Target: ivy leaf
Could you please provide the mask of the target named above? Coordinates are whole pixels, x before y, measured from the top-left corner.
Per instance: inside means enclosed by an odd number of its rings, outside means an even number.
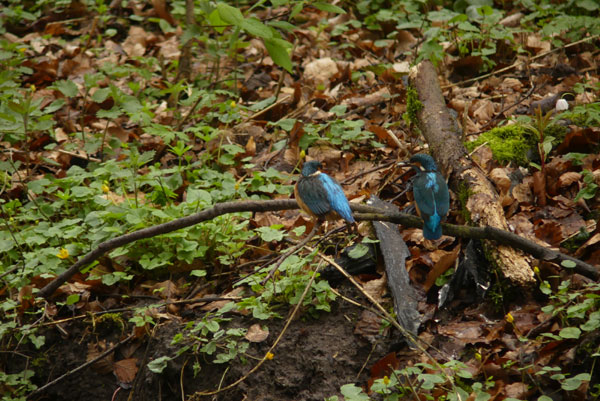
[[[560,330],[559,335],[561,338],[566,339],[578,339],[580,336],[581,332],[579,328],[575,327],[567,327]]]
[[[167,367],[167,363],[173,358],[171,358],[167,356],[163,356],[149,362],[147,365],[148,369],[154,373],[160,374]]]
[[[274,225],[270,227],[260,227],[256,229],[260,236],[262,240],[266,242],[276,241],[280,241],[284,238],[284,233],[279,229],[283,226],[279,225]]]
[[[352,259],[358,259],[362,257],[369,252],[369,247],[361,243],[362,244],[358,244],[351,249],[348,253],[348,256]]]
[[[361,388],[353,384],[348,384],[341,386],[340,391],[344,397],[345,400],[350,401],[368,401],[370,397],[363,392]]]
[[[580,387],[583,381],[589,381],[591,377],[589,373],[582,373],[570,378],[564,380],[561,384],[562,389],[566,391],[573,391]]]

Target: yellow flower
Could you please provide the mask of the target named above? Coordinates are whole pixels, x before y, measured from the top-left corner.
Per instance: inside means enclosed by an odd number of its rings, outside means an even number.
[[[514,322],[514,318],[510,312],[506,314],[505,318],[507,322],[512,324]]]
[[[535,274],[539,274],[540,272],[539,267],[537,266],[534,267],[534,272]]]
[[[102,184],[101,188],[102,192],[107,193],[111,190],[110,189],[107,183],[106,182]]]
[[[482,359],[482,357],[480,353],[478,352],[475,353],[475,358],[477,361],[481,361]]]
[[[231,109],[232,108],[235,108],[236,106],[236,102],[232,100],[230,104]]]
[[[69,257],[69,253],[67,249],[63,248],[61,248],[56,256],[61,259],[65,259]]]
[[[274,354],[270,352],[268,352],[265,357],[265,359],[270,360],[272,360],[274,358]]]
[[[390,380],[388,376],[384,376],[383,379],[383,381],[386,386],[389,385],[390,381]]]
[[[305,159],[306,155],[306,154],[305,150],[301,150],[300,155],[300,159],[302,159],[300,160]]]

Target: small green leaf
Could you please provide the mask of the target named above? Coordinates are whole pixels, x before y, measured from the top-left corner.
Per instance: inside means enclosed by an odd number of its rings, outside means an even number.
[[[322,11],[333,13],[342,14],[346,14],[345,10],[337,6],[328,3],[322,2],[315,2],[311,4],[318,9]]]
[[[346,384],[341,387],[340,390],[346,401],[369,401],[369,397],[363,392],[361,388],[353,384]]]
[[[576,339],[580,337],[581,332],[579,328],[575,327],[567,327],[563,329],[559,332],[559,336],[564,339]]]
[[[217,5],[217,9],[221,18],[228,23],[236,26],[241,27],[244,21],[244,18],[240,10],[227,4],[219,2]]]
[[[574,268],[576,267],[576,263],[574,261],[570,260],[563,260],[560,265],[566,268]]]
[[[189,273],[193,276],[199,277],[203,277],[207,275],[207,274],[206,270],[202,270],[198,269],[197,270],[193,270]]]
[[[224,25],[227,25],[227,22],[223,20],[218,10],[219,9],[215,9],[208,15],[208,20],[212,27],[219,33],[223,33],[226,28]],[[185,31],[181,41],[185,43],[190,39],[201,33],[196,31],[196,27],[191,27]]]
[[[77,95],[78,91],[77,85],[71,80],[61,80],[55,82],[54,85],[62,94],[68,97],[74,97]]]
[[[352,259],[358,259],[362,257],[368,253],[369,251],[369,247],[361,243],[362,244],[358,244],[351,249],[348,253],[348,256]]]
[[[562,389],[566,391],[573,391],[579,388],[583,381],[589,381],[591,377],[589,373],[583,373],[575,376],[571,378],[564,380],[561,384]]]
[[[267,25],[272,26],[279,29],[290,32],[291,32],[298,28],[294,25],[286,21],[269,21]]]
[[[75,303],[79,302],[80,299],[80,295],[78,294],[72,294],[68,296],[66,301],[66,305],[74,305]]]
[[[147,365],[148,369],[154,373],[161,374],[166,367],[167,367],[167,363],[171,360],[171,358],[167,356],[163,356],[149,362]]]
[[[302,226],[297,227],[291,231],[297,236],[300,236],[305,233],[306,229],[306,226],[302,225]]]
[[[284,232],[280,230],[281,225],[274,225],[270,227],[260,227],[256,229],[260,236],[262,240],[266,242],[277,241],[281,241],[284,236]]]
[[[257,111],[262,110],[271,105],[277,100],[275,96],[270,96],[272,97],[267,98],[252,105],[248,108],[252,111]]]
[[[255,18],[249,18],[242,21],[241,28],[251,34],[264,39],[269,39],[273,37],[273,34],[270,28],[263,24],[262,22]]]
[[[109,88],[102,88],[97,90],[96,90],[91,97],[92,100],[97,103],[101,103],[105,101],[112,90]]]
[[[41,335],[39,336],[33,335],[35,334],[30,334],[29,337],[28,337],[31,342],[36,348],[36,349],[40,349],[45,343],[45,336]]]
[[[292,48],[292,44],[282,39],[275,38],[265,39],[264,43],[274,63],[283,68],[290,73],[292,73],[292,67],[293,69],[291,58],[287,50]]]

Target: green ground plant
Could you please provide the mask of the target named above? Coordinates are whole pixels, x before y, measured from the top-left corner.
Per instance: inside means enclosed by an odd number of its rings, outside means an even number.
[[[12,181],[24,184],[23,197],[0,199],[3,224],[0,234],[0,271],[6,292],[0,300],[0,338],[5,350],[28,346],[39,349],[45,346],[45,338],[33,323],[45,313],[42,307],[32,307],[23,315],[16,295],[35,280],[54,277],[99,243],[120,235],[186,216],[229,200],[260,199],[292,194],[291,176],[252,164],[242,144],[224,141],[224,132],[277,100],[273,97],[249,106],[241,104],[236,86],[240,70],[224,68],[223,60],[244,61],[240,52],[253,37],[261,40],[275,65],[292,74],[298,66],[292,57],[294,31],[303,23],[302,11],[308,6],[340,15],[345,9],[325,2],[281,1],[241,3],[196,1],[195,26],[184,26],[183,42],[191,41],[198,51],[199,62],[208,64],[210,73],[193,77],[188,82],[177,78],[178,62],[147,55],[119,65],[109,61],[93,73],[82,75],[83,81],[59,80],[44,88],[26,84],[35,71],[25,63],[36,51],[29,46],[0,39],[0,141],[27,152],[32,141],[47,134],[53,140],[43,148],[51,152],[58,144],[56,112],[76,117],[82,132],[69,132],[63,149],[75,152],[83,145],[87,158],[58,175],[44,169],[31,176],[22,174],[36,166],[10,158],[0,163],[0,186],[4,191]],[[379,34],[376,47],[394,46],[401,30],[423,31],[424,40],[417,53],[416,61],[427,58],[440,62],[444,57],[443,42],[453,42],[459,57],[470,55],[484,58],[483,69],[493,68],[499,42],[521,52],[513,37],[523,30],[537,28],[555,43],[563,38],[577,40],[586,32],[592,35],[600,31],[595,14],[598,8],[594,2],[562,3],[526,0],[519,2],[528,13],[518,28],[505,28],[497,23],[506,13],[491,1],[445,2],[434,8],[427,1],[361,1],[341,6],[356,11],[347,21],[334,27],[332,34],[349,59],[356,44],[339,37],[362,26]],[[287,235],[281,225],[255,228],[248,223],[250,215],[241,213],[221,217],[190,228],[119,248],[107,255],[110,260],[118,260],[122,269],[99,269],[97,261],[81,271],[91,280],[99,279],[105,286],[128,286],[146,278],[163,278],[170,274],[169,268],[201,264],[189,273],[194,280],[209,280],[216,269],[233,267],[249,250],[249,240],[261,244],[282,240]],[[281,318],[289,305],[296,305],[311,272],[312,255],[288,257],[274,278],[262,283],[272,266],[260,267],[240,284],[250,288],[244,298],[188,327],[173,342],[210,356],[220,363],[242,360],[248,348],[244,328],[228,327],[231,310],[245,310],[258,320]],[[330,109],[335,117],[326,123],[304,122],[301,150],[322,143],[350,151],[361,145],[379,146],[361,119],[348,120],[343,106]],[[563,340],[597,328],[595,291],[572,292],[568,285],[550,296],[553,308],[547,312],[560,315],[564,333],[556,335]],[[124,35],[118,28],[143,23],[167,33],[176,30],[162,18],[146,19],[136,14],[113,16],[105,0],[83,0],[83,4],[98,17],[98,32],[94,38],[84,37],[85,50],[98,56],[103,38]],[[31,2],[6,0],[0,18],[0,34],[15,25],[37,21],[50,9],[61,11],[72,2],[39,0]],[[377,382],[374,390],[388,399],[409,390],[399,378],[409,376],[416,387],[442,386],[441,373],[429,373],[430,367],[423,365]],[[154,151],[147,151],[141,141],[107,140],[110,121],[121,119],[163,145],[172,162],[162,166]],[[326,281],[316,279],[301,308],[309,318],[330,310],[334,295]],[[26,368],[17,373],[0,372],[0,384],[11,390],[3,399],[22,399],[35,388],[32,369]],[[600,114],[598,103],[574,108],[561,116],[584,126],[599,126]],[[484,392],[489,383],[462,376],[462,367],[457,364],[444,366],[456,373],[457,393]],[[281,150],[297,120],[289,118],[266,124],[266,130],[278,139],[272,148]],[[254,11],[266,7],[287,7],[290,12],[283,17],[260,21]],[[597,195],[597,186],[590,172],[584,172],[584,185],[577,197],[587,199]],[[59,313],[69,312],[82,299],[77,293],[56,300]],[[156,319],[140,309],[127,322],[140,327],[156,325]],[[556,380],[569,387],[586,378],[563,371]],[[185,1],[170,2],[172,16],[183,22],[185,15]],[[348,386],[341,392],[349,399],[366,399],[356,387]],[[158,117],[165,102],[174,122],[162,123]],[[171,355],[150,364],[154,372],[163,369]],[[42,88],[61,93],[54,101],[47,103]],[[576,93],[596,91],[598,86],[587,84],[574,87]],[[88,106],[111,103],[93,115],[85,116]],[[106,122],[103,128],[86,124],[86,116]],[[414,121],[416,103],[409,102],[408,121]],[[236,168],[247,172],[240,180],[230,170]],[[120,317],[114,320],[121,330],[128,320]],[[37,161],[59,169],[56,160]],[[382,63],[371,70],[385,71],[390,63]],[[515,137],[529,135],[521,128],[505,128],[518,131]],[[506,154],[506,161],[519,152],[512,147]],[[212,141],[219,141],[217,148],[202,147]],[[329,24],[323,19],[318,28],[322,32]],[[127,78],[127,86],[114,84]],[[539,374],[557,375],[549,370]]]

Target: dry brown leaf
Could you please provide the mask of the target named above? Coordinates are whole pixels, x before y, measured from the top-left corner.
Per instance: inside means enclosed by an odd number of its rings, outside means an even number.
[[[494,168],[490,173],[490,179],[493,181],[500,193],[507,193],[511,186],[511,182],[509,177],[505,169],[501,168]]]
[[[381,278],[377,279],[370,280],[364,283],[363,286],[364,291],[373,297],[377,302],[382,303],[384,300],[384,296],[387,291],[387,280],[384,274]]]
[[[255,156],[256,154],[256,143],[253,136],[250,136],[245,146],[246,154],[248,156]]]
[[[554,220],[542,220],[542,223],[537,226],[535,230],[536,237],[549,244],[553,246],[558,246],[564,239],[560,223]]]
[[[321,85],[328,85],[331,78],[340,72],[336,63],[333,59],[329,57],[318,59],[310,62],[306,64],[304,71],[304,77],[308,82],[314,86]]]
[[[433,267],[427,275],[427,278],[423,286],[426,293],[434,285],[437,278],[444,273],[451,267],[455,264],[457,258],[460,251],[461,246],[457,246],[451,251],[446,251],[439,249],[432,252],[430,254],[431,259],[434,264]]]
[[[481,123],[485,123],[489,121],[494,115],[494,106],[492,102],[488,100],[480,100],[477,104],[475,109],[472,114],[474,118],[475,118]]]
[[[265,331],[259,324],[253,324],[248,330],[248,331],[245,336],[246,339],[251,342],[258,343],[263,341],[267,339],[269,334],[268,327]]]
[[[551,45],[550,41],[546,40],[542,40],[540,35],[534,33],[530,33],[527,38],[526,43],[527,47],[534,50],[537,54],[549,51],[551,49]]]
[[[214,301],[207,304],[193,304],[189,306],[192,308],[201,306],[201,309],[207,311],[216,310],[220,309],[230,302],[233,302],[230,300],[221,300],[217,301]],[[241,286],[235,288],[231,291],[223,295],[222,297],[229,298],[236,298],[242,295],[244,290]]]
[[[118,361],[113,364],[113,372],[117,378],[121,383],[131,383],[135,378],[138,368],[136,365],[138,359],[134,358],[125,359]]]
[[[149,289],[152,293],[157,295],[164,299],[169,299],[178,296],[180,293],[180,291],[176,284],[170,280],[165,280],[165,281],[157,283],[154,285],[149,287]]]
[[[504,387],[504,391],[507,397],[518,399],[528,399],[528,396],[531,392],[530,387],[527,383],[517,382],[515,383],[508,384]]]
[[[138,26],[131,26],[129,30],[128,35],[122,46],[126,54],[130,57],[139,57],[143,56],[146,50],[147,39],[151,35],[142,28]]]
[[[112,346],[110,343],[108,345],[104,339],[95,344],[89,342],[87,346],[88,348],[86,359],[88,362],[96,358],[110,347]],[[114,351],[103,358],[95,362],[92,366],[97,372],[105,374],[109,373],[113,370],[112,368],[114,357]]]
[[[581,174],[577,172],[566,172],[560,176],[558,182],[558,186],[561,188],[569,186],[574,183],[579,181],[581,178]]]
[[[461,321],[457,322],[453,322],[449,324],[441,325],[437,328],[439,334],[450,337],[464,344],[472,344],[480,342],[488,342],[483,329],[483,323],[476,321]]]
[[[378,337],[380,333],[381,323],[381,318],[374,313],[367,310],[363,310],[359,319],[356,324],[354,332],[356,334],[364,337],[370,340],[374,340]]]
[[[522,89],[523,85],[521,81],[515,78],[507,77],[509,78],[505,78],[500,87],[505,91],[509,90],[509,89],[513,91],[519,91]]]
[[[600,233],[597,233],[589,239],[576,251],[575,256],[577,257],[581,257],[588,248],[600,243]]]

